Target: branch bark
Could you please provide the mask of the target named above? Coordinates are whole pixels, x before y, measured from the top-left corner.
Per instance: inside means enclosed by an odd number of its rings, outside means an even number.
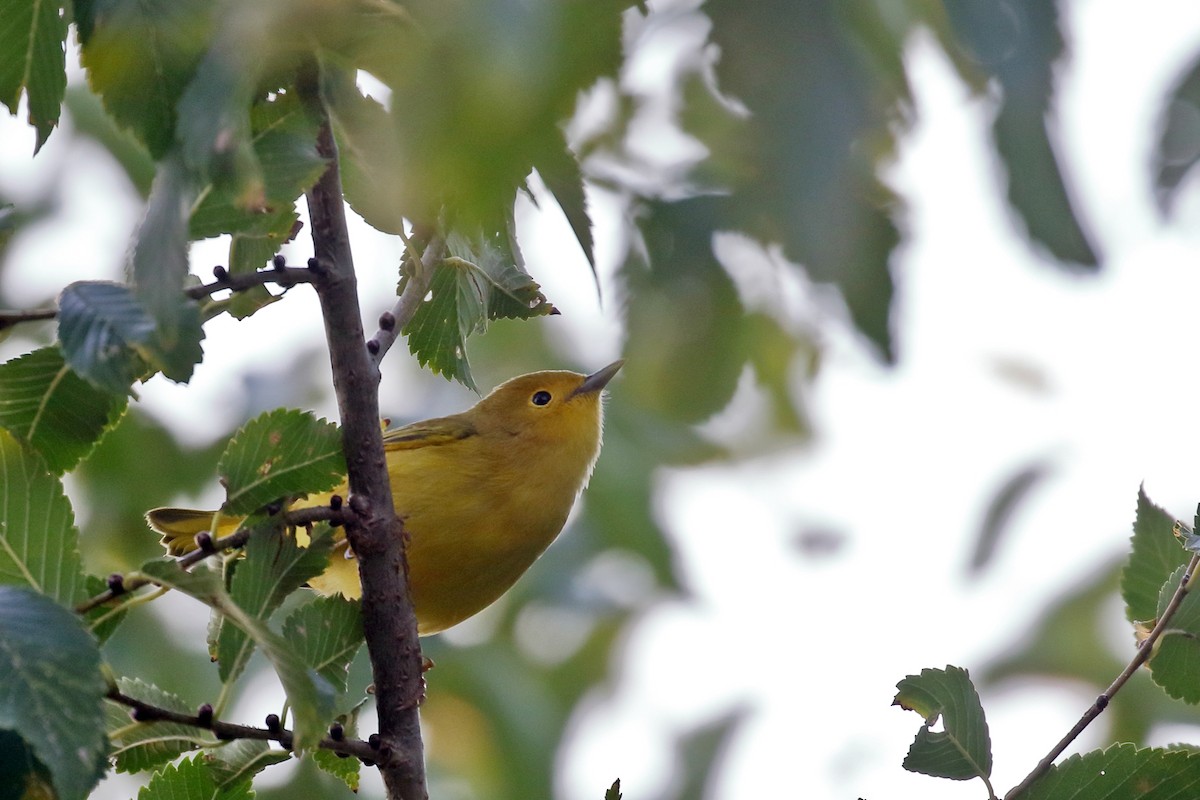
[[[366,346],[337,161],[337,151],[320,86],[320,76],[314,66],[299,91],[320,122],[317,151],[330,162],[326,171],[307,196],[315,254],[316,288],[323,314],[346,455],[350,493],[349,505],[359,518],[347,526],[347,534],[357,556],[363,592],[362,611],[365,636],[374,675],[379,723],[381,771],[390,800],[426,800],[424,754],[417,707],[423,692],[422,661],[415,618],[408,591],[403,528],[394,511],[379,422],[378,399],[379,372]]]

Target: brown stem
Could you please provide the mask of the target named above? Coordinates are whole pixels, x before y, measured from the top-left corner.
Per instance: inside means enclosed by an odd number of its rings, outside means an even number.
[[[286,729],[258,728],[212,719],[211,706],[205,719],[198,714],[190,715],[157,706],[127,695],[114,688],[110,688],[106,696],[110,700],[130,708],[135,721],[145,723],[159,721],[171,722],[211,731],[218,740],[248,739],[271,741],[277,741],[286,749],[292,749],[293,731]],[[378,763],[381,759],[380,749],[371,746],[367,741],[353,739],[324,737],[317,747]]]
[[[405,255],[410,264],[409,278],[404,289],[391,310],[385,317],[391,317],[385,326],[382,317],[379,329],[371,339],[376,343],[370,354],[377,366],[404,328],[412,319],[428,291],[435,268],[445,254],[445,243],[439,236],[421,226],[414,225],[414,234]],[[424,248],[416,253],[414,246],[415,242],[424,242]]]
[[[389,800],[427,800],[424,760],[417,705],[422,693],[422,661],[415,618],[408,592],[403,529],[394,511],[379,421],[378,404],[379,373],[368,352],[364,336],[337,161],[337,152],[315,67],[298,89],[320,122],[317,149],[330,165],[307,195],[317,268],[316,290],[322,307],[341,422],[350,493],[348,504],[359,518],[346,529],[358,561],[363,593],[362,616],[376,690],[381,747],[393,755],[381,768]]]
[[[1170,621],[1187,595],[1192,577],[1200,564],[1200,555],[1194,555],[1188,564],[1181,581],[1150,634],[1140,643],[1133,659],[1104,692],[1100,694],[1072,728],[1036,766],[1026,778],[1005,796],[1005,800],[1015,800],[1050,770],[1054,762],[1088,725],[1106,709],[1112,698],[1150,657],[1155,644],[1166,630]]]

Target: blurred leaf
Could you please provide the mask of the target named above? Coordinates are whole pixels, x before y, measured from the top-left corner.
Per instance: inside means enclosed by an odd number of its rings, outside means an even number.
[[[855,325],[890,359],[893,355],[889,312],[893,286],[888,260],[900,237],[892,220],[901,203],[877,178],[877,165],[891,155],[910,100],[899,54],[906,38],[887,29],[878,5],[867,2],[827,3],[820,0],[777,0],[748,4],[720,0],[703,6],[713,21],[711,37],[721,51],[716,70],[722,90],[739,99],[750,112],[736,127],[721,119],[734,114],[718,102],[696,103],[701,83],[693,84],[684,125],[697,133],[713,153],[698,175],[703,186],[710,175],[719,188],[733,191],[720,218],[722,229],[743,228],[758,239],[782,242],[789,258],[801,263],[814,281],[835,283],[840,289]]]
[[[1028,800],[1140,800],[1152,798],[1191,798],[1200,779],[1200,754],[1156,748],[1140,749],[1129,743],[1114,745],[1103,750],[1074,755],[1050,769],[1049,773],[1033,785],[1022,797]]]
[[[554,757],[576,703],[607,674],[609,649],[620,628],[613,620],[602,620],[574,655],[550,668],[527,659],[510,636],[496,636],[484,644],[469,648],[448,648],[438,636],[423,640],[423,650],[437,665],[426,675],[432,689],[422,709],[422,723],[429,732],[431,768],[451,769],[455,774],[469,778],[482,798],[530,798],[553,797]],[[437,741],[454,743],[439,750]]]
[[[64,358],[74,371],[101,389],[117,395],[126,395],[132,383],[144,374],[146,366],[142,356],[155,334],[155,322],[126,286],[113,283],[89,281],[72,283],[59,296],[58,335]]]
[[[181,293],[189,270],[187,227],[188,216],[196,195],[196,188],[177,153],[173,152],[159,166],[150,194],[146,215],[137,233],[131,268],[136,298],[155,322],[155,335],[144,342],[145,355],[169,378],[180,383],[189,381],[194,367],[204,357],[199,343],[204,338],[198,304]]]
[[[333,538],[325,526],[326,535],[312,537],[308,547],[300,547],[293,536],[285,534],[280,520],[268,518],[253,528],[244,551],[244,557],[233,575],[229,590],[231,599],[250,616],[265,623],[288,595],[325,570],[328,564]],[[221,625],[217,646],[220,678],[224,682],[235,680],[241,673],[253,652],[254,642],[246,633],[231,625]],[[303,656],[303,649],[294,638],[287,638]]]
[[[0,585],[0,674],[5,675],[5,691],[0,692],[0,729],[16,732],[50,775],[57,797],[63,800],[83,800],[105,773],[107,742],[104,731],[102,701],[107,686],[101,672],[100,654],[94,639],[82,629],[76,616],[47,596],[19,587]]]
[[[158,560],[142,565],[141,572],[159,584],[182,592],[203,602],[224,615],[226,621],[237,626],[247,633],[272,664],[283,686],[294,716],[294,751],[300,753],[315,747],[324,734],[332,713],[335,691],[328,682],[305,664],[302,658],[288,641],[248,614],[229,598],[222,585],[220,576],[213,573],[186,572],[174,561]]]
[[[354,81],[344,74],[336,73],[326,91],[330,108],[331,122],[338,146],[339,164],[346,201],[369,225],[380,231],[399,235],[405,233],[405,208],[402,196],[397,187],[402,178],[396,156],[400,146],[397,133],[389,121],[386,109],[374,98],[362,95]]]
[[[29,587],[68,607],[79,599],[83,580],[77,543],[78,535],[71,506],[63,491],[61,482],[47,471],[40,457],[28,450],[7,431],[0,430],[0,521],[0,583]]]
[[[360,603],[335,596],[318,598],[294,611],[283,623],[283,636],[293,643],[307,664],[318,672],[340,692],[345,692],[348,666],[363,643]]]
[[[1,0],[0,17],[5,22],[0,27],[0,100],[14,117],[18,111],[18,103],[23,88],[28,100],[28,121],[37,131],[36,153],[46,141],[59,120],[60,108],[66,84],[65,43],[67,35],[67,16],[62,0],[35,3],[28,0]]]
[[[1112,650],[1112,620],[1107,610],[1116,596],[1121,563],[1113,563],[1087,576],[1078,585],[1065,590],[1063,596],[1050,603],[1027,629],[1014,634],[1012,643],[998,650],[1003,655],[983,671],[983,678],[975,677],[979,685],[993,687],[1011,682],[1052,681],[1059,684],[1082,685],[1094,693],[1105,690],[1126,664]],[[1195,718],[1194,710],[1169,698],[1150,678],[1149,670],[1139,670],[1120,692],[1113,697],[1104,715],[1111,740],[1140,742],[1145,740],[1152,728],[1169,723],[1190,724]],[[1133,635],[1129,635],[1125,659],[1133,657],[1136,642]]]
[[[59,474],[70,470],[91,451],[100,439],[120,418],[126,407],[126,398],[99,391],[66,367],[60,349],[50,345],[0,365],[0,424],[39,452],[52,472]]]
[[[227,790],[243,785],[248,785],[252,777],[272,765],[290,760],[293,756],[286,750],[272,749],[268,742],[260,740],[240,739],[225,744],[219,748],[215,748],[205,752],[202,756],[219,788]]]
[[[919,675],[909,675],[897,685],[898,692],[892,704],[917,713],[926,720],[902,764],[905,769],[937,777],[964,780],[979,777],[985,780],[991,775],[992,758],[989,733],[980,700],[966,670],[949,665],[945,670],[925,668]],[[941,718],[943,730],[935,732],[930,729]]]
[[[711,723],[689,732],[680,743],[683,755],[683,786],[671,796],[676,800],[703,800],[714,795],[713,780],[719,766],[721,753],[728,745],[745,715],[745,710],[734,710]]]
[[[112,747],[108,757],[114,758],[117,772],[133,773],[148,770],[169,762],[181,754],[202,745],[217,742],[211,733],[192,726],[166,721],[135,722],[131,720],[128,706],[107,700],[105,707],[108,734]],[[158,707],[185,714],[195,714],[195,708],[191,708],[178,696],[136,678],[120,677],[117,681],[117,688],[125,695]]]
[[[295,494],[323,492],[332,489],[344,479],[346,468],[338,426],[307,412],[280,409],[259,416],[242,427],[229,443],[217,468],[228,497],[221,510],[233,515],[250,513],[275,500]]]
[[[223,442],[199,447],[182,445],[157,421],[135,405],[73,473],[84,495],[79,502],[80,507],[90,509],[86,521],[90,543],[103,551],[111,569],[125,569],[162,553],[154,536],[137,536],[144,525],[144,512],[150,507],[165,505],[182,493],[195,493],[211,485]]]
[[[467,229],[475,226],[494,227],[511,208],[516,194],[535,164],[562,149],[562,138],[558,126],[572,114],[579,94],[603,75],[616,76],[621,60],[621,12],[628,3],[614,0],[548,4],[503,0],[484,4],[411,3],[404,6],[414,22],[404,36],[404,55],[371,71],[392,89],[388,123],[396,132],[397,151],[389,162],[404,179],[389,190],[397,195],[397,206],[407,218],[431,222],[446,208],[453,223]]]
[[[1050,137],[1047,122],[1053,98],[1053,83],[1056,66],[1066,53],[1059,17],[1058,3],[1054,0],[1008,0],[998,3],[987,0],[961,0],[945,6],[951,28],[969,60],[999,84],[999,106],[993,127],[997,149],[1008,171],[1008,194],[1011,205],[1027,225],[1030,237],[1047,247],[1055,258],[1077,265],[1094,267],[1098,261],[1092,245],[1078,221]]]
[[[65,105],[70,114],[73,127],[77,134],[87,136],[106,150],[123,170],[137,192],[145,200],[149,195],[155,173],[155,164],[145,147],[128,130],[119,128],[114,120],[104,108],[100,98],[85,85],[67,87]]]
[[[316,151],[317,121],[310,116],[295,93],[272,96],[255,103],[248,113],[246,138],[247,158],[254,162],[254,178],[243,177],[241,183],[216,186],[206,193],[191,217],[189,233],[191,239],[205,238],[223,233],[236,233],[265,238],[274,243],[276,249],[291,237],[298,218],[295,209],[295,199],[314,184],[326,168],[326,162]],[[243,184],[250,180],[258,182],[252,188]]]
[[[560,149],[547,149],[540,154],[534,164],[545,185],[561,208],[591,267],[599,290],[599,277],[596,273],[596,268],[591,220],[588,213],[582,171],[574,153],[568,147],[564,136]]]
[[[169,765],[155,774],[149,783],[139,791],[137,800],[252,800],[254,794],[249,781],[229,787],[219,787],[218,775],[206,766],[202,756],[196,756],[176,764]]]
[[[1200,595],[1191,591],[1186,595],[1171,619],[1170,624],[1156,644],[1155,649],[1148,663],[1153,681],[1172,697],[1194,705],[1200,702],[1200,687],[1194,679],[1200,667]],[[1188,568],[1184,565],[1179,567],[1161,586],[1155,619],[1160,618]]]
[[[82,48],[82,61],[93,89],[100,94],[108,111],[119,124],[133,131],[155,160],[164,157],[174,142],[177,104],[205,50],[214,25],[218,6],[205,0],[75,0],[74,15]]]
[[[541,292],[538,284],[516,263],[511,251],[505,252],[511,244],[499,236],[469,238],[453,232],[447,239],[447,247],[451,255],[436,266],[430,285],[430,298],[422,303],[402,332],[408,339],[409,347],[421,365],[478,391],[471,374],[465,348],[466,338],[473,333],[484,331],[490,321],[503,318],[525,319],[555,313],[555,309]]]
[[[732,397],[747,357],[743,329],[744,311],[732,281],[712,252],[712,234],[720,227],[725,202],[722,198],[700,197],[672,203],[651,203],[640,223],[650,263],[647,268],[633,260],[622,271],[628,294],[627,328],[631,358],[623,371],[626,379],[620,388],[641,408],[687,422],[700,422],[723,408]]]
[[[1200,159],[1200,60],[1195,60],[1169,93],[1169,100],[1164,106],[1159,124],[1158,139],[1154,154],[1154,188],[1160,210],[1165,213],[1170,211],[1185,177]]]
[[[1174,571],[1188,561],[1188,555],[1173,532],[1176,521],[1171,515],[1151,502],[1145,493],[1144,488],[1139,487],[1130,558],[1121,575],[1121,592],[1125,602],[1127,619],[1131,622],[1152,623],[1157,618],[1160,589]]]
[[[620,791],[620,780],[618,777],[614,782],[610,788],[605,792],[605,800],[622,800],[623,795]]]
[[[968,573],[977,574],[986,567],[994,555],[1001,538],[1008,528],[1008,523],[1020,504],[1025,501],[1032,489],[1047,477],[1050,471],[1049,462],[1038,462],[1026,466],[1010,476],[993,496],[985,514],[968,567]]]

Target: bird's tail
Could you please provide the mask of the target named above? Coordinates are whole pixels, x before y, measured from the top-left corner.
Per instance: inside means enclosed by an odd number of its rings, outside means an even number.
[[[161,541],[171,556],[179,556],[196,549],[195,536],[201,532],[211,530],[213,519],[216,512],[181,508],[164,507],[150,510],[145,516],[150,527],[161,535]],[[223,517],[216,531],[212,535],[216,538],[233,533],[241,520],[236,517]]]

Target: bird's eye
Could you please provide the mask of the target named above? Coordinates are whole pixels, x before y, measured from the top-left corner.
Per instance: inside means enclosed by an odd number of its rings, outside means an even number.
[[[537,406],[544,406],[550,403],[552,398],[551,394],[546,391],[542,390],[536,392],[531,399],[532,403]]]

